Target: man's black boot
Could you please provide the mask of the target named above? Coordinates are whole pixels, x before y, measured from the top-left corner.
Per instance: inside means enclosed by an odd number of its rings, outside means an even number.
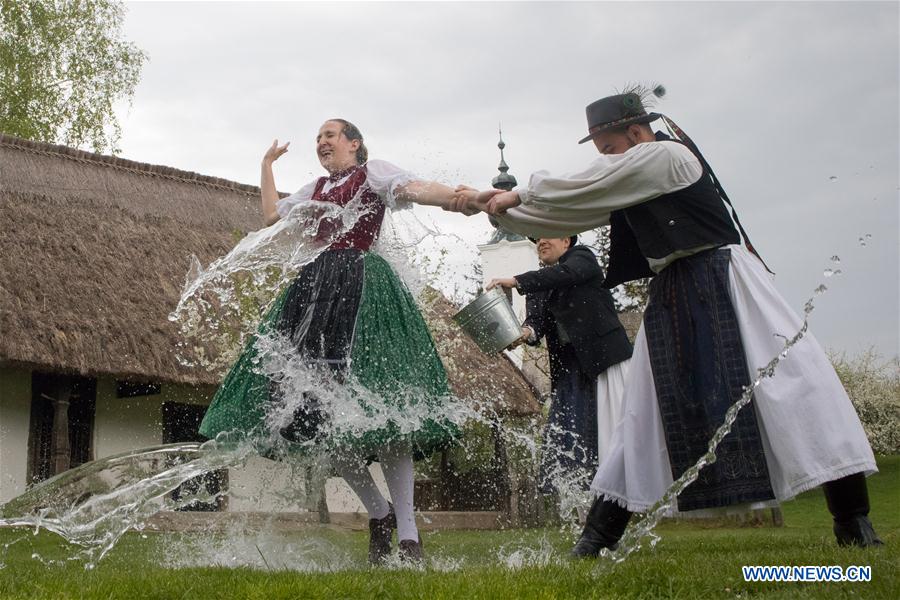
[[[587,515],[584,528],[580,538],[571,551],[571,556],[578,558],[597,557],[600,550],[604,548],[615,549],[631,517],[632,513],[618,505],[615,501],[602,499],[598,497],[592,505]]]
[[[833,530],[839,546],[848,546],[853,545],[861,547],[880,546],[884,543],[879,539],[868,517],[870,507],[866,483],[864,474],[858,473],[843,478],[825,483],[823,488],[828,508],[833,516],[834,522]]]

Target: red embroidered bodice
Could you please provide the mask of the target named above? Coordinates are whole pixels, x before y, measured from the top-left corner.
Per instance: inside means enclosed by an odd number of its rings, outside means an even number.
[[[361,193],[360,204],[361,216],[350,230],[342,234],[330,245],[328,249],[340,249],[353,248],[368,251],[377,238],[385,213],[385,204],[371,188],[367,187]],[[340,206],[346,206],[366,183],[367,175],[366,165],[352,167],[347,171],[336,173],[328,177],[323,177],[318,180],[311,199],[317,201],[334,203]],[[326,235],[341,228],[342,224],[339,219],[323,219],[320,223],[318,230],[320,236]],[[352,173],[345,181],[323,193],[323,189],[327,181],[337,181],[346,176],[348,172]]]

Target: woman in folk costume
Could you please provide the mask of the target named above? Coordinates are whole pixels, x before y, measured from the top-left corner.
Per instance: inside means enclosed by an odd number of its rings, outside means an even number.
[[[540,477],[541,491],[546,494],[558,493],[563,486],[586,490],[598,465],[609,451],[612,435],[621,413],[621,398],[632,348],[624,328],[618,318],[611,293],[604,285],[604,272],[591,249],[578,243],[577,235],[566,238],[548,238],[534,239],[542,268],[510,277],[491,280],[487,287],[515,288],[526,297],[526,318],[522,326],[523,336],[512,345],[524,343],[537,346],[545,337],[548,350],[552,401],[544,433]]]
[[[340,118],[324,122],[316,139],[317,158],[330,175],[316,179],[288,197],[279,200],[271,164],[288,150],[274,142],[263,157],[261,185],[262,209],[268,226],[287,216],[293,208],[311,201],[356,207],[358,220],[345,232],[341,217],[319,221],[316,237],[331,235],[329,247],[301,270],[287,290],[279,296],[260,328],[260,333],[274,332],[289,340],[293,350],[306,364],[332,374],[337,383],[355,383],[397,409],[396,415],[414,413],[419,420],[412,428],[405,422],[402,429],[389,414],[386,422],[371,430],[328,439],[328,415],[313,395],[305,393],[291,423],[279,431],[287,440],[327,447],[337,470],[365,505],[370,518],[369,562],[381,564],[391,551],[392,530],[397,528],[401,560],[421,561],[423,552],[414,519],[413,490],[413,455],[425,456],[453,441],[458,432],[454,425],[439,415],[450,394],[446,374],[424,321],[407,289],[384,259],[370,251],[379,234],[386,208],[409,202],[443,207],[456,192],[440,184],[424,181],[386,161],[370,160],[361,134],[355,126]],[[200,427],[200,432],[211,439],[219,433],[265,427],[266,407],[280,400],[280,385],[258,371],[259,352],[252,338],[220,387]],[[367,457],[380,460],[393,505],[382,496],[365,464]],[[359,397],[360,409],[372,411]]]
[[[782,336],[794,335],[803,322],[775,289],[769,272],[749,242],[733,211],[734,223],[723,203],[729,199],[695,145],[669,118],[645,110],[646,91],[635,90],[597,100],[586,108],[590,134],[579,143],[592,140],[602,156],[581,172],[555,178],[546,172],[533,173],[526,188],[477,198],[475,204],[496,215],[503,227],[530,236],[563,236],[610,224],[611,245],[606,285],[653,276],[642,326],[636,340],[623,402],[623,417],[614,435],[612,451],[597,472],[591,489],[598,495],[573,555],[592,556],[617,544],[633,512],[645,511],[660,499],[668,487],[705,453],[710,439],[755,372],[783,351]],[[716,452],[717,459],[678,497],[678,510],[687,512],[736,505],[765,506],[822,485],[839,545],[881,545],[868,518],[869,506],[865,476],[877,471],[874,457],[856,412],[821,346],[807,333],[778,365],[773,377],[762,381]],[[648,124],[661,117],[677,140],[653,131]],[[454,208],[470,209],[463,198]]]

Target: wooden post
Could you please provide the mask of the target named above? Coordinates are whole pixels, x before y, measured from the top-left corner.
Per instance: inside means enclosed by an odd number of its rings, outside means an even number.
[[[771,513],[773,526],[778,527],[784,527],[784,520],[782,511],[780,507],[776,506],[771,509]]]
[[[451,484],[451,476],[448,452],[444,450],[440,454],[441,459],[440,464],[440,509],[443,511],[450,511],[450,496],[449,487]]]
[[[491,430],[494,443],[494,474],[498,509],[502,512],[510,526],[518,526],[518,506],[517,499],[512,497],[514,491],[511,485],[509,474],[508,461],[505,445],[503,441],[501,425],[497,422],[491,424]]]
[[[58,385],[56,396],[53,400],[54,414],[51,441],[52,471],[54,475],[64,472],[70,468],[71,451],[69,435],[69,427],[68,412],[71,396],[71,387],[67,381],[63,381]]]
[[[330,523],[331,521],[327,502],[326,485],[322,485],[317,504],[319,522],[325,524]]]

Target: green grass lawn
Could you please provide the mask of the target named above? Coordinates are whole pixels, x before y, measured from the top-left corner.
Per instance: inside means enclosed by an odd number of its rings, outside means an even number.
[[[94,570],[86,570],[82,563],[63,560],[61,564],[47,564],[31,557],[34,552],[46,559],[65,559],[67,552],[54,535],[20,530],[0,530],[0,598],[11,598],[460,598],[747,597],[786,598],[855,597],[900,599],[900,456],[879,458],[880,473],[869,479],[873,523],[887,546],[879,549],[843,549],[836,546],[820,489],[784,505],[785,528],[753,528],[719,527],[687,522],[666,523],[657,529],[661,539],[655,547],[646,546],[621,564],[599,569],[594,561],[569,562],[564,557],[573,542],[570,535],[548,529],[481,532],[433,532],[424,534],[424,544],[432,565],[425,571],[366,568],[366,534],[324,528],[272,539],[237,537],[238,542],[226,543],[225,538],[177,536],[172,534],[129,534]],[[744,583],[741,565],[871,565],[871,583]],[[216,555],[227,562],[249,552],[269,565],[331,564],[334,572],[303,572],[245,567],[173,567],[206,546],[214,546]]]

